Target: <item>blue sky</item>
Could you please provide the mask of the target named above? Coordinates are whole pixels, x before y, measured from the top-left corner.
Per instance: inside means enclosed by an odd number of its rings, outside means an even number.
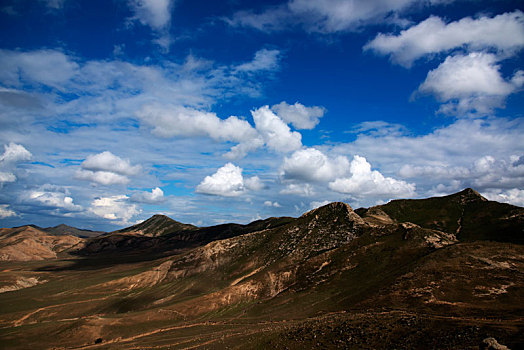
[[[204,225],[232,222],[246,223],[259,218],[286,215],[295,216],[329,201],[345,201],[355,208],[383,203],[395,198],[416,198],[448,194],[471,186],[490,199],[524,206],[524,142],[523,93],[524,3],[517,1],[429,0],[291,0],[283,1],[89,0],[5,0],[0,6],[0,226],[7,227],[31,223],[46,227],[63,223],[90,229],[114,230],[162,213],[182,222]]]

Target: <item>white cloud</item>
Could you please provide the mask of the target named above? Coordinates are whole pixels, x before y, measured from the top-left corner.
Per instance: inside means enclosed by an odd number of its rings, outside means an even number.
[[[146,191],[134,193],[131,197],[131,200],[136,202],[150,204],[157,204],[165,202],[164,192],[158,187],[157,187],[148,192]]]
[[[524,118],[507,119],[500,118],[460,119],[446,126],[437,128],[429,134],[415,135],[409,133],[397,135],[359,134],[354,142],[334,146],[329,153],[336,154],[361,154],[380,165],[380,172],[394,178],[396,173],[402,179],[416,184],[417,195],[423,197],[441,194],[449,194],[470,186],[481,193],[488,191],[504,191],[524,188],[523,166],[524,132]],[[481,169],[490,170],[482,173]]]
[[[0,81],[12,87],[20,87],[26,82],[34,82],[63,90],[62,84],[71,79],[78,71],[79,66],[62,52],[54,50],[39,50],[27,52],[23,52],[4,50],[0,50],[0,65],[2,68],[0,71]]]
[[[128,159],[123,159],[115,155],[108,151],[105,151],[98,154],[90,155],[81,163],[81,167],[86,170],[95,171],[104,171],[111,172],[123,175],[132,176],[138,174],[142,168],[138,165],[132,166]]]
[[[244,180],[245,188],[249,190],[256,191],[258,191],[264,188],[265,187],[263,183],[258,176],[252,176],[254,177],[246,178]]]
[[[481,114],[489,114],[493,108],[502,106],[506,97],[520,88],[523,82],[521,78],[522,71],[516,72],[512,79],[504,79],[501,75],[496,55],[487,53],[471,53],[467,55],[459,55],[447,57],[445,61],[435,69],[429,72],[426,79],[420,86],[418,91],[424,93],[433,93],[441,102],[447,102],[440,111],[455,113],[459,115],[474,112]]]
[[[226,20],[230,25],[250,27],[264,31],[270,31],[281,30],[297,26],[304,28],[307,32],[328,33],[356,30],[365,25],[384,21],[388,19],[398,21],[398,13],[418,1],[416,0],[382,0],[378,1],[360,0],[291,0],[284,4],[271,7],[259,13],[248,11],[237,12],[231,19]]]
[[[241,64],[235,67],[234,70],[238,72],[251,73],[263,71],[273,71],[279,69],[280,51],[276,50],[261,49],[255,53],[253,60],[249,62]]]
[[[36,202],[45,207],[59,209],[64,210],[68,212],[77,212],[83,210],[81,206],[74,204],[73,198],[70,195],[69,191],[60,187],[51,185],[44,185],[37,189],[28,191],[25,195],[25,200],[29,202]]]
[[[141,211],[136,205],[127,203],[129,198],[124,195],[118,195],[114,196],[97,198],[92,201],[90,211],[94,214],[105,219],[112,220],[114,224],[121,225],[127,225],[131,223],[130,221],[133,216],[138,215]]]
[[[75,178],[88,181],[96,182],[104,185],[121,184],[125,184],[130,181],[128,177],[136,175],[141,171],[141,167],[138,165],[132,165],[128,159],[123,159],[115,155],[108,151],[97,154],[88,156],[81,164],[81,168],[75,173]]]
[[[9,205],[7,205],[3,204],[5,205],[0,205],[0,218],[3,219],[10,217],[13,217],[18,216],[14,210],[9,209]]]
[[[171,14],[174,4],[174,0],[129,0],[128,3],[135,15],[130,19],[138,21],[143,25],[149,27],[155,32],[156,38],[152,41],[161,47],[166,51],[169,51],[169,47],[172,41],[169,31],[172,17]]]
[[[271,150],[284,153],[293,151],[298,149],[302,146],[301,139],[301,134],[295,131],[292,131],[287,124],[270,110],[268,106],[264,106],[251,112],[252,115],[255,122],[256,128],[263,138],[266,145]]]
[[[287,184],[285,188],[280,191],[280,194],[291,195],[295,195],[308,197],[316,195],[312,185],[307,183],[289,183],[291,184]]]
[[[213,175],[207,176],[204,179],[196,188],[196,192],[204,194],[228,197],[235,197],[244,194],[247,190],[251,190],[255,191],[263,188],[263,185],[258,177],[255,176],[247,179],[244,179],[241,168],[231,163],[227,163],[216,171]]]
[[[281,206],[278,202],[266,201],[262,204],[265,206],[270,207],[280,208]]]
[[[4,146],[4,153],[0,155],[0,189],[3,183],[11,183],[16,181],[18,179],[14,173],[17,163],[23,162],[32,159],[32,154],[23,146],[12,142]]]
[[[285,102],[280,103],[272,106],[271,110],[276,113],[278,117],[279,117],[287,123],[293,125],[297,129],[312,129],[319,123],[319,119],[325,114],[325,108],[316,106],[311,107],[307,107],[297,102],[293,105],[290,105]]]
[[[23,146],[12,142],[7,145],[4,145],[4,153],[0,157],[0,166],[17,163],[19,162],[26,161],[30,160],[32,158],[32,154]]]
[[[281,173],[284,178],[305,181],[329,181],[346,174],[349,169],[349,162],[347,158],[343,156],[339,156],[333,159],[328,158],[327,156],[320,151],[314,148],[306,148],[295,152],[289,157],[285,157],[283,164],[281,167]]]
[[[104,185],[125,184],[129,183],[130,179],[126,176],[110,172],[104,171],[92,171],[80,169],[75,173],[75,178],[81,180],[95,182]]]
[[[170,24],[171,18],[171,12],[174,2],[173,0],[130,0],[129,5],[135,13],[136,19],[140,21],[144,25],[149,26],[153,29],[158,31],[164,29]]]
[[[217,117],[215,113],[204,112],[189,108],[178,106],[170,106],[170,107],[155,105],[145,105],[137,114],[140,119],[145,123],[153,127],[152,133],[160,137],[167,137],[181,136],[185,137],[202,136],[206,136],[218,141],[224,141],[241,142],[251,140],[257,137],[256,131],[247,121],[240,119],[236,116],[232,116],[224,120]]]
[[[462,48],[466,47],[471,50],[491,48],[502,54],[511,54],[524,46],[524,13],[518,10],[511,13],[500,14],[492,18],[483,16],[475,19],[468,17],[446,24],[441,18],[433,16],[401,32],[397,35],[379,34],[370,42],[364,46],[364,50],[370,50],[383,55],[390,55],[393,62],[409,67],[415,60],[426,55],[449,51],[455,48]]]
[[[339,178],[334,181],[329,183],[329,188],[337,192],[348,194],[354,198],[377,197],[412,197],[415,193],[415,185],[407,183],[401,180],[397,180],[390,177],[385,177],[379,172],[375,170],[371,170],[371,166],[364,157],[355,155],[351,163],[350,169],[351,177]]]
[[[507,203],[519,206],[524,208],[524,190],[516,188],[508,190],[503,191],[499,190],[482,191],[482,195],[486,197],[487,199],[500,202]]]

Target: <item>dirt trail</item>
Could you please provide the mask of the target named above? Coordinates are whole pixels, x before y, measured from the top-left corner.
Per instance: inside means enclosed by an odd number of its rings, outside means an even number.
[[[29,318],[30,317],[42,311],[46,310],[63,306],[75,304],[84,303],[100,300],[103,300],[109,298],[109,296],[105,297],[99,298],[72,302],[60,304],[52,305],[40,308],[37,309],[25,315],[19,319],[14,321],[13,322],[13,326],[16,327],[23,325],[23,322]]]

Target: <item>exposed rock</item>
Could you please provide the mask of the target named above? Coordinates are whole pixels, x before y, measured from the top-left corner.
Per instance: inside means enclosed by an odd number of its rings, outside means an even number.
[[[503,345],[499,344],[495,338],[490,337],[484,339],[479,346],[479,350],[509,350],[508,347]]]

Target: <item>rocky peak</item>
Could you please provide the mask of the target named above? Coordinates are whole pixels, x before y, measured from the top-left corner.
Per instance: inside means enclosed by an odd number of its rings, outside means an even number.
[[[335,222],[341,219],[360,224],[365,224],[361,217],[355,213],[349,204],[342,202],[333,202],[328,204],[312,210],[302,215],[301,218],[313,218],[320,222]]]
[[[478,192],[471,188],[467,188],[460,192],[459,192],[451,196],[456,196],[460,198],[463,203],[475,201],[487,201],[487,199],[478,193]]]

